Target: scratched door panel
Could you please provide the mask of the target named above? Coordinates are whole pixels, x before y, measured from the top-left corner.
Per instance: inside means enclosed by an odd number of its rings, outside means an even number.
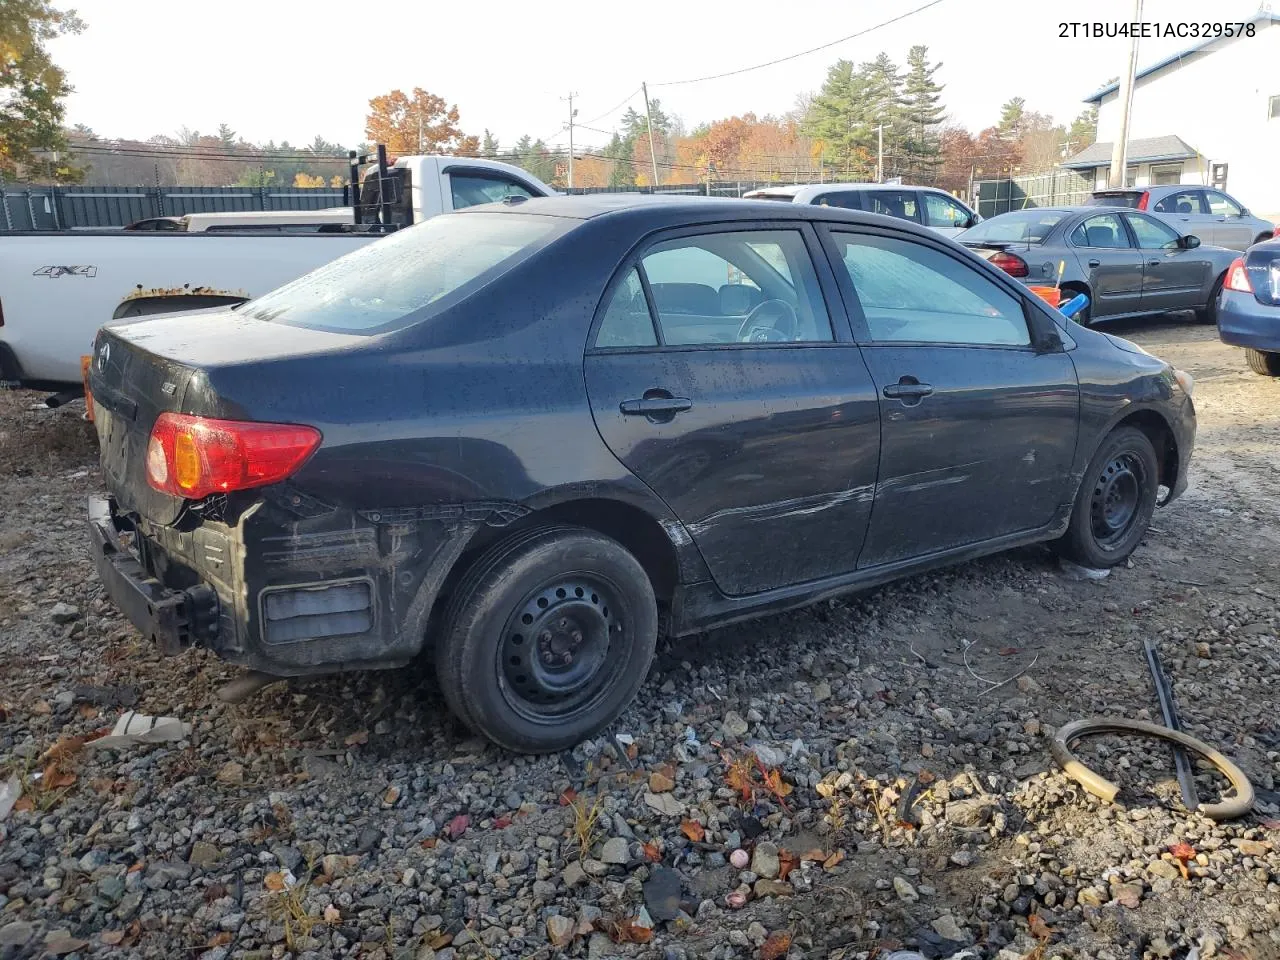
[[[1079,397],[1075,368],[1066,353],[1037,354],[1030,348],[887,344],[863,346],[863,353],[879,390],[908,378],[930,386],[933,393],[922,398],[880,398],[882,433],[880,472],[870,524],[859,567],[871,567],[1044,526],[1071,493],[1068,476],[1076,444]]]
[[[865,535],[877,469],[879,429],[876,393],[856,345],[844,343],[673,350],[588,355],[585,366],[588,391],[598,430],[615,455],[662,498],[689,529],[719,589],[739,595],[855,570]],[[689,409],[657,419],[621,413],[620,405],[654,391],[689,400]]]

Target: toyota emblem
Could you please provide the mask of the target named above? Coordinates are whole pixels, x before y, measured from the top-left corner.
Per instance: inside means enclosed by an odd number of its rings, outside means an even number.
[[[104,343],[99,351],[97,359],[97,367],[100,372],[104,372],[109,361],[110,351],[109,343]]]

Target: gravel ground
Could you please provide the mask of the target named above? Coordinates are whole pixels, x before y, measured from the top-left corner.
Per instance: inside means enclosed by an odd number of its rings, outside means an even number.
[[[1022,550],[665,648],[642,695],[608,735],[554,758],[519,758],[465,737],[421,671],[351,675],[275,686],[234,707],[212,694],[235,673],[203,653],[160,659],[105,601],[87,560],[80,527],[85,496],[101,485],[91,434],[75,409],[36,410],[37,394],[0,393],[0,776],[23,784],[24,798],[0,825],[0,956],[480,958],[574,957],[870,957],[904,947],[931,957],[1068,958],[1280,957],[1280,732],[1272,694],[1280,674],[1277,469],[1280,465],[1280,384],[1247,373],[1241,353],[1217,343],[1212,330],[1174,321],[1117,330],[1195,374],[1201,431],[1190,492],[1163,512],[1129,566],[1100,581],[1071,580],[1044,549]],[[1085,716],[1159,717],[1141,643],[1158,638],[1189,731],[1228,752],[1252,778],[1259,800],[1247,819],[1219,825],[1181,809],[1167,749],[1124,737],[1099,737],[1080,748],[1083,758],[1125,787],[1116,806],[1092,799],[1055,770],[1047,751],[1054,727]],[[76,740],[112,723],[126,707],[191,723],[186,740],[119,750],[82,749]],[[1202,797],[1222,787],[1214,772],[1198,770]]]

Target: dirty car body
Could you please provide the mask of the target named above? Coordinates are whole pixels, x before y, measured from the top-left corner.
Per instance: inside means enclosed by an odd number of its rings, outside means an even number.
[[[427,647],[436,657],[446,697],[465,722],[513,749],[561,749],[609,722],[640,687],[659,627],[677,637],[1022,544],[1097,536],[1097,563],[1121,562],[1140,539],[1158,495],[1166,501],[1184,489],[1196,425],[1191,398],[1171,367],[1122,340],[1073,325],[990,264],[921,226],[832,208],[730,200],[601,197],[540,199],[474,208],[417,225],[234,310],[103,328],[89,373],[109,495],[89,505],[94,560],[110,594],[141,630],[171,653],[198,644],[233,662],[282,676],[404,665]],[[208,451],[258,449],[234,470],[274,478],[190,496],[173,486],[221,469]],[[269,463],[298,454],[281,475]],[[218,430],[232,439],[205,449]]]

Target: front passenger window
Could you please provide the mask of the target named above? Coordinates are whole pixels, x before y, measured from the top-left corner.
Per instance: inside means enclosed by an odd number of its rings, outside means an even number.
[[[1002,346],[1025,346],[1030,344],[1029,331],[1020,300],[970,266],[928,245],[893,238],[837,232],[833,234],[873,341]]]

